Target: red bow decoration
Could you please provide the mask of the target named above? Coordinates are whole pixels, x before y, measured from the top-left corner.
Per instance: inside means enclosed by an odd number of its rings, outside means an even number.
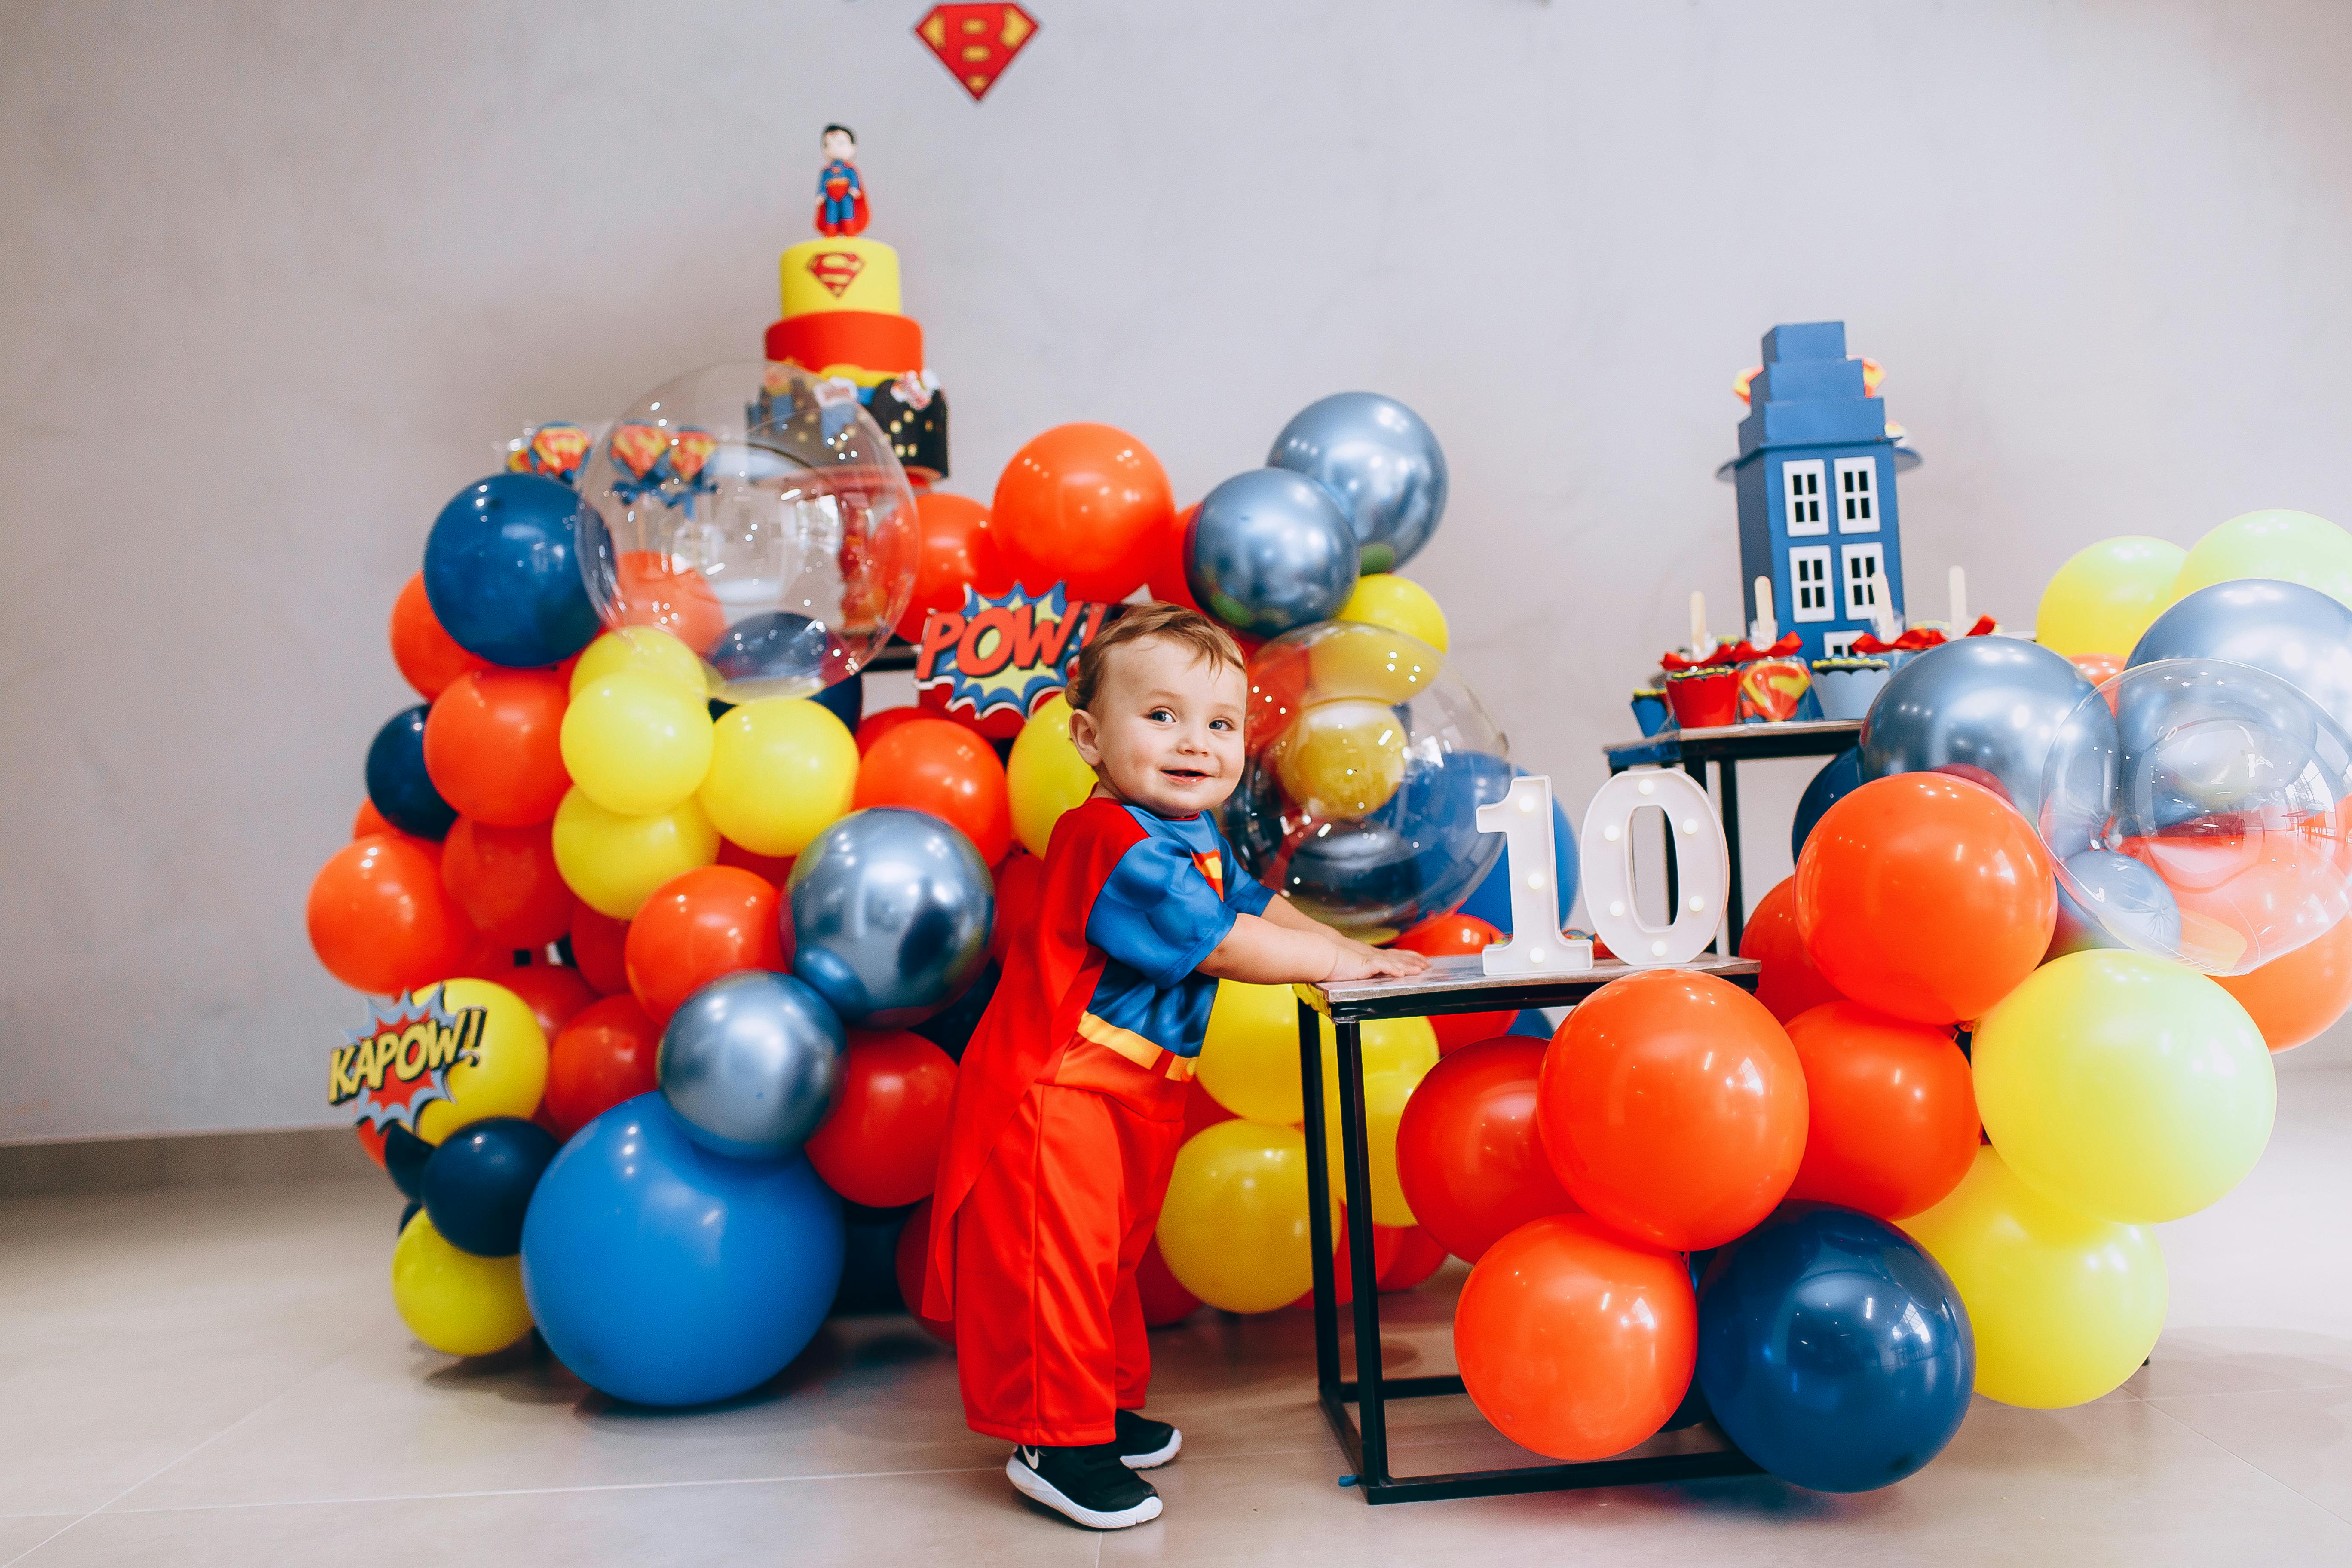
[[[1793,632],[1785,635],[1768,647],[1759,649],[1745,639],[1731,644],[1720,644],[1704,658],[1694,660],[1677,652],[1667,652],[1660,660],[1661,668],[1671,672],[1744,664],[1766,658],[1786,657],[1798,651],[1801,645],[1801,638]]]
[[[1856,638],[1851,648],[1853,654],[1867,657],[1897,651],[1913,652],[1941,645],[1949,639],[1946,634],[1934,628],[1914,627],[1904,632],[1892,641],[1884,641],[1868,632]],[[1989,615],[1980,616],[1963,636],[1975,637],[1990,635],[1995,630],[1996,622]]]

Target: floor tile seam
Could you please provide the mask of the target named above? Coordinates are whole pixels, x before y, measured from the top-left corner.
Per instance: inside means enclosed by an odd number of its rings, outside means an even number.
[[[2323,1515],[2352,1529],[2352,1519],[2312,1497],[2292,1483],[2274,1474],[2256,1461],[2192,1426],[2169,1412],[2157,1406],[2154,1413],[2198,1440],[2236,1461],[2279,1489]]]
[[[2306,1393],[2328,1393],[2352,1388],[2352,1376],[2339,1380],[2312,1384],[2298,1384],[2242,1389],[2190,1391],[2168,1394],[2137,1395],[2143,1402],[2154,1405],[2179,1402]]]
[[[835,1482],[864,1479],[998,1473],[1003,1465],[989,1465],[876,1471],[709,1478],[663,1481],[604,1483],[562,1487],[513,1488],[236,1501],[108,1508],[110,1516],[430,1501],[519,1497],[563,1496],[705,1488]]]
[[[57,1540],[90,1516],[85,1513],[71,1520],[58,1530],[25,1549],[22,1552],[0,1563],[0,1568],[12,1568],[13,1564],[24,1562],[33,1554]]]

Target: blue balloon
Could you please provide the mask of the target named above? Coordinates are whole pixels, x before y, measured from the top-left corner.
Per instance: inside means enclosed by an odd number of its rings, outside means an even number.
[[[2252,666],[2296,686],[2345,731],[2352,732],[2352,610],[2327,595],[2302,584],[2268,579],[2246,579],[2213,584],[2186,595],[2158,617],[2129,653],[2132,668],[2168,659],[2201,658]]]
[[[458,815],[436,790],[425,765],[424,730],[430,705],[422,703],[397,713],[379,730],[369,749],[364,773],[369,799],[384,819],[402,832],[436,842],[445,838]]]
[[[1370,819],[1394,829],[1411,849],[1419,914],[1426,916],[1455,906],[1476,891],[1500,864],[1504,853],[1500,836],[1479,833],[1475,821],[1478,806],[1502,799],[1515,773],[1506,759],[1487,752],[1465,751],[1444,753],[1437,763],[1409,756],[1402,783],[1389,801],[1370,815]],[[1410,731],[1410,712],[1400,710],[1400,716]],[[1572,875],[1568,894],[1574,895]],[[1574,849],[1566,851],[1573,865]]]
[[[1252,637],[1268,637],[1335,616],[1354,589],[1359,572],[1357,537],[1333,493],[1303,475],[1273,468],[1246,471],[1218,485],[1203,499],[1187,530],[1183,548],[1188,584],[1196,602],[1215,617]]]
[[[1471,895],[1459,907],[1458,911],[1488,921],[1508,936],[1513,931],[1507,856],[1500,856]],[[1563,920],[1569,918],[1579,884],[1580,871],[1577,834],[1557,799],[1553,802],[1555,875],[1559,890],[1559,907]],[[1513,775],[1524,776],[1524,770],[1512,769]]]
[[[959,1063],[1001,980],[1001,968],[992,960],[956,999],[940,1013],[912,1026],[910,1031],[936,1045],[952,1059]]]
[[[845,1238],[841,1205],[801,1157],[786,1162],[740,1162],[699,1147],[658,1094],[646,1094],[611,1109],[576,1134],[548,1168],[532,1198],[523,1227],[520,1267],[526,1296],[538,1328],[557,1357],[584,1382],[616,1398],[651,1405],[688,1405],[730,1397],[768,1382],[797,1355],[820,1327],[843,1271]]]
[[[1864,778],[1868,781],[1912,771],[1947,772],[1996,790],[2030,822],[2040,821],[2044,767],[2061,729],[2095,689],[2068,659],[2048,649],[2011,637],[1962,637],[1926,650],[1895,669],[1864,719],[1859,744]]]
[[[1861,784],[1861,753],[1858,746],[1839,753],[1820,770],[1805,789],[1794,814],[1790,841],[1792,860],[1801,856],[1804,843],[1823,814],[1836,802]]]
[[[396,1237],[405,1231],[409,1222],[424,1208],[421,1200],[411,1198],[405,1204],[401,1213],[395,1233]]]
[[[527,473],[499,473],[468,487],[445,507],[433,526],[424,558],[425,587],[434,615],[459,647],[497,665],[535,668],[558,663],[583,648],[602,630],[574,551],[574,520],[582,503],[576,491],[556,479]]]
[[[864,692],[861,673],[854,673],[836,680],[814,694],[811,700],[831,711],[854,733],[863,715]]]
[[[1748,1236],[1717,1252],[1699,1289],[1696,1379],[1715,1418],[1733,1443],[1764,1468],[1796,1485],[1828,1493],[1868,1490],[1897,1482],[1932,1460],[1954,1437],[1969,1407],[1975,1363],[1972,1331],[1958,1293],[1939,1266],[1898,1229],[1871,1216],[1829,1205],[1789,1204]]]
[[[2134,949],[2169,956],[2180,951],[2182,919],[2174,893],[2155,870],[2141,861],[2117,852],[2096,848],[2079,851],[2063,860],[2064,875],[2057,880],[2058,916],[2049,957],[2095,949]],[[2081,901],[2068,888],[2069,879],[2083,890]]]
[[[777,611],[753,615],[731,625],[706,657],[712,667],[730,680],[767,679],[819,681],[836,672],[846,654],[822,622],[791,612]]]
[[[965,836],[938,817],[904,808],[870,806],[827,826],[796,859],[787,887],[795,945],[793,973],[827,1001],[845,1022],[874,1027],[905,1027],[944,1010],[986,963],[994,910],[993,883],[989,868]]]
[[[510,1257],[520,1250],[524,1218],[533,1190],[561,1145],[553,1133],[531,1121],[500,1116],[474,1121],[451,1132],[435,1149],[423,1172],[421,1198],[436,1232],[459,1249],[485,1257]]]
[[[1276,438],[1267,459],[1268,467],[1296,471],[1319,483],[1336,497],[1359,542],[1362,572],[1388,573],[1421,550],[1441,521],[1447,497],[1448,472],[1442,448],[1426,423],[1409,407],[1381,395],[1353,391],[1324,397],[1293,416]]]
[[[424,1171],[436,1148],[398,1122],[389,1122],[383,1129],[383,1163],[385,1171],[398,1191],[412,1200],[422,1200]]]
[[[840,1019],[811,987],[797,978],[762,970],[741,970],[723,975],[689,994],[665,1026],[656,1065],[660,1091],[697,1142],[719,1153],[745,1159],[780,1159],[797,1152],[832,1109],[840,1087],[846,1040]]]
[[[902,1212],[866,1221],[853,1214],[845,1226],[845,1264],[840,1283],[828,1312],[829,1316],[874,1314],[906,1310],[895,1269],[896,1247],[908,1215]]]
[[[1303,838],[1291,851],[1276,889],[1313,918],[1366,940],[1378,940],[1370,929],[1396,908],[1412,904],[1420,895],[1419,868],[1411,849],[1395,829],[1371,818],[1331,821]]]

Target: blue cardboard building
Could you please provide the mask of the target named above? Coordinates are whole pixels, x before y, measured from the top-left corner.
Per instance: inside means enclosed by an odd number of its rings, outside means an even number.
[[[1865,393],[1864,362],[1847,357],[1842,321],[1777,325],[1762,340],[1763,365],[1748,384],[1750,413],[1739,426],[1739,455],[1733,465],[1740,531],[1743,596],[1749,623],[1758,618],[1755,579],[1769,579],[1778,626],[1802,636],[1804,658],[1837,658],[1890,611],[1899,623],[1904,606],[1895,482],[1895,443],[1888,433],[1883,401]]]

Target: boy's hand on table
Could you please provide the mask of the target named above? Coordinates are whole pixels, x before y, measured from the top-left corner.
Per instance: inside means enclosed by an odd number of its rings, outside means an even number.
[[[1427,958],[1416,952],[1378,949],[1354,940],[1335,936],[1334,944],[1338,951],[1331,972],[1325,977],[1328,982],[1381,977],[1404,977],[1422,973],[1429,967]]]

